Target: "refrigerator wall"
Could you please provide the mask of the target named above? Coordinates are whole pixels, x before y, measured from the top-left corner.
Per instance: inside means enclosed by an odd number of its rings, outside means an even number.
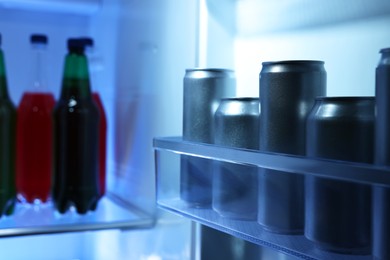
[[[195,57],[197,9],[196,1],[189,1],[178,3],[174,1],[137,1],[103,0],[55,1],[0,1],[0,31],[3,37],[3,47],[6,57],[6,61],[9,91],[14,104],[18,104],[24,91],[30,86],[29,63],[31,59],[29,41],[29,34],[34,33],[45,33],[49,36],[48,57],[48,89],[58,98],[60,90],[64,57],[66,53],[66,41],[68,37],[91,36],[95,41],[95,46],[92,52],[88,54],[92,84],[92,89],[99,92],[104,104],[108,120],[107,191],[127,210],[146,217],[134,221],[134,227],[121,229],[121,223],[116,221],[103,223],[110,231],[88,231],[92,225],[100,224],[87,221],[95,216],[89,213],[86,218],[74,217],[74,224],[60,229],[60,234],[38,235],[47,232],[45,225],[34,235],[18,237],[5,237],[0,240],[1,251],[0,256],[9,259],[25,259],[26,257],[36,259],[190,259],[191,228],[190,221],[164,212],[157,211],[155,204],[155,179],[152,137],[181,133],[181,91],[182,74],[186,68],[195,66]],[[76,225],[87,232],[61,234],[72,230]],[[104,217],[116,214],[120,216],[123,212],[107,212]],[[55,219],[51,226],[58,226]],[[22,244],[25,250],[17,250]],[[66,252],[62,252],[66,246]]]

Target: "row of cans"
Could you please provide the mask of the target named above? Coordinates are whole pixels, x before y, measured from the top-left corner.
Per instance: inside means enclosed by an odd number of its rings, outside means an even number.
[[[326,97],[326,74],[323,61],[298,60],[292,61],[263,62],[260,74],[260,98],[235,98],[235,77],[233,71],[222,69],[187,69],[184,80],[183,140],[270,152],[365,163],[390,164],[390,102],[390,48],[381,50],[382,57],[377,68],[376,87],[376,97]],[[223,217],[235,218],[256,221],[268,231],[283,234],[303,234],[322,249],[349,254],[372,254],[379,259],[387,259],[390,255],[387,219],[390,215],[390,192],[387,188],[372,187],[368,185],[259,168],[252,166],[210,160],[182,155],[181,161],[181,198],[193,207],[211,207]]]

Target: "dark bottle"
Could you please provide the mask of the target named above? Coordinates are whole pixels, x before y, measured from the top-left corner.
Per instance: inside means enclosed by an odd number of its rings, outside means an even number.
[[[54,157],[53,194],[52,194],[55,207],[61,213],[66,212],[72,204],[75,206],[78,213],[84,214],[90,210],[95,211],[99,197],[98,161],[99,135],[99,112],[91,94],[87,59],[84,53],[85,47],[85,42],[79,39],[68,39],[68,53],[65,58],[65,66],[64,70],[61,94],[59,99],[54,109]]]
[[[390,48],[385,48],[380,51],[381,57],[378,65],[376,69],[376,113],[375,136],[375,164],[388,167],[390,166]],[[383,260],[390,259],[390,225],[389,221],[390,215],[390,189],[386,187],[374,186],[373,191],[373,214],[372,218],[373,230],[373,250],[372,254],[374,259],[379,259]]]
[[[17,128],[17,134],[16,141],[17,145],[16,166],[16,184],[18,196],[21,199],[31,203],[37,200],[43,202],[47,201],[50,193],[52,169],[52,153],[53,155],[52,132],[53,124],[52,113],[55,103],[54,96],[46,89],[45,58],[48,40],[46,35],[35,34],[30,37],[31,47],[34,55],[31,68],[33,72],[32,88],[24,92],[20,103],[18,107]]]
[[[91,72],[92,89],[95,88],[92,94],[92,97],[96,104],[99,110],[100,117],[99,130],[99,193],[101,198],[105,194],[106,188],[106,150],[107,128],[107,120],[105,111],[102,100],[100,96],[99,92],[96,91],[97,85],[99,84],[96,79],[96,75],[97,69],[92,65],[90,70]],[[85,38],[81,38],[81,40],[84,40],[87,46],[91,49],[93,48],[94,42],[92,38],[86,37]],[[90,61],[88,65],[91,65]],[[88,55],[88,50],[87,53]]]
[[[16,118],[16,110],[8,95],[4,57],[1,47],[0,50],[0,217],[3,215],[11,215],[14,210],[16,199],[15,174],[15,140]],[[1,34],[0,36],[0,48],[1,46]]]

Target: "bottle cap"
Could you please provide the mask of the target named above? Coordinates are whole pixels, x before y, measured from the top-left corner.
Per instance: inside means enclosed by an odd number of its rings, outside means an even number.
[[[86,44],[86,42],[79,38],[69,38],[67,42],[67,44],[69,52],[84,53]]]
[[[32,34],[30,38],[30,42],[32,43],[43,44],[47,44],[48,42],[48,37],[46,35],[42,34]]]
[[[86,47],[92,47],[94,46],[94,42],[92,38],[90,37],[81,37],[78,39],[84,42]]]
[[[390,47],[388,48],[384,48],[380,50],[380,52],[381,54],[390,53]]]

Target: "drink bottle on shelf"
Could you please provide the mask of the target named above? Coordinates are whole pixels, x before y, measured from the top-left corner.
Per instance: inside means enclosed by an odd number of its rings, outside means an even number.
[[[98,108],[100,114],[99,133],[99,188],[99,196],[101,197],[105,194],[106,190],[106,147],[107,125],[107,121],[103,103],[98,92],[93,92],[92,97],[96,104]]]
[[[376,69],[376,113],[375,136],[375,165],[390,167],[390,136],[389,132],[390,128],[390,47],[380,50],[381,57]],[[389,203],[390,197],[390,189],[386,187],[376,186],[373,190],[373,210],[372,214],[373,220],[372,225],[373,223],[373,253],[374,259],[390,259],[390,223],[389,225],[390,209]]]
[[[16,198],[15,177],[15,139],[16,117],[16,110],[8,94],[7,81],[5,68],[4,55],[2,49],[0,48],[0,217],[4,215],[11,215],[14,210]],[[0,35],[0,46],[1,48],[1,33]]]
[[[95,210],[99,199],[99,166],[98,162],[99,148],[99,111],[92,97],[90,86],[88,67],[88,62],[84,52],[86,46],[85,42],[79,39],[68,39],[68,53],[65,58],[65,64],[60,98],[54,108],[54,163],[53,186],[52,194],[55,207],[60,213],[64,213],[73,205],[79,214],[84,214],[91,210]]]
[[[91,78],[92,85],[92,89],[96,89],[92,93],[92,97],[96,104],[99,110],[100,115],[99,132],[99,190],[100,198],[105,194],[106,188],[106,150],[107,142],[106,144],[107,132],[107,120],[105,111],[103,103],[99,93],[97,90],[99,83],[95,80],[97,71],[96,66],[89,61]],[[87,38],[80,38],[86,42],[86,46],[90,48],[91,52],[93,51],[94,42],[92,38],[86,37]]]
[[[20,200],[30,203],[37,201],[46,202],[49,198],[51,183],[52,161],[53,148],[52,147],[52,129],[53,125],[52,112],[55,102],[54,96],[46,88],[46,51],[48,40],[47,35],[38,34],[34,34],[30,36],[30,41],[33,54],[33,61],[31,67],[33,75],[31,88],[23,94],[21,101],[18,107],[17,128],[17,153],[16,178],[17,192]]]

